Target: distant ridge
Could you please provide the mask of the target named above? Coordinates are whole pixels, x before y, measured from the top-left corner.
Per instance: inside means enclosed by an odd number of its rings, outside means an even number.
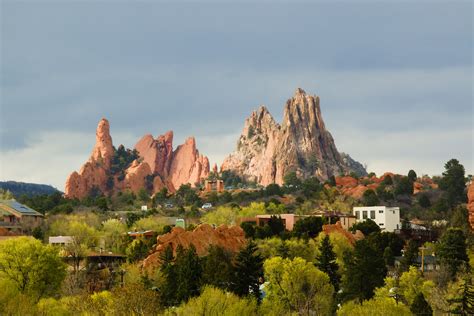
[[[9,181],[0,181],[0,188],[6,190],[10,191],[16,198],[22,195],[32,196],[39,195],[50,195],[56,193],[61,192],[52,186],[44,184],[27,183],[23,182]]]

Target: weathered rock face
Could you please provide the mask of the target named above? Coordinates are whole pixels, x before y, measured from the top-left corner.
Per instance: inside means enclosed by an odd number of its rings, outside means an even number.
[[[474,230],[474,178],[473,178],[468,188],[468,201],[467,206],[469,214],[469,222],[472,230]]]
[[[222,225],[214,229],[209,224],[201,224],[192,231],[186,231],[182,228],[178,227],[173,228],[171,232],[157,237],[157,245],[153,253],[151,254],[144,260],[143,265],[145,269],[151,269],[159,267],[160,263],[160,256],[168,246],[172,247],[174,254],[176,254],[176,248],[180,245],[185,249],[189,248],[192,243],[196,249],[198,256],[204,256],[208,254],[208,250],[211,245],[219,246],[229,251],[234,253],[239,251],[241,247],[245,245],[246,241],[244,231],[238,226],[230,226]]]
[[[189,183],[193,186],[209,176],[209,161],[207,157],[199,155],[194,138],[189,138],[184,145],[180,146],[173,152],[173,132],[170,131],[154,139],[152,135],[146,135],[139,140],[135,147],[139,158],[132,161],[126,166],[120,165],[121,170],[117,170],[116,157],[117,152],[113,146],[110,130],[109,123],[106,119],[102,119],[99,123],[96,134],[96,143],[90,158],[78,172],[74,172],[68,177],[65,187],[65,195],[70,198],[84,198],[97,189],[104,194],[112,194],[119,191],[126,190],[137,192],[144,187],[151,193],[155,193],[166,187],[173,192],[183,184]]]
[[[367,174],[362,165],[346,155],[338,152],[331,134],[326,129],[321,114],[319,97],[308,95],[301,89],[297,89],[293,98],[286,102],[282,125],[277,124],[264,105],[252,113],[246,121],[235,152],[225,159],[220,170],[231,170],[250,180],[266,186],[271,183],[283,184],[283,178],[289,172],[295,171],[298,176],[305,178],[315,176],[323,180],[327,179],[332,175],[336,175],[353,171],[361,175]]]

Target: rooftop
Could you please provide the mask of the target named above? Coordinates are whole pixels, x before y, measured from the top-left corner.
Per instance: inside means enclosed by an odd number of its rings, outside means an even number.
[[[17,201],[12,199],[13,200],[0,200],[0,213],[11,213],[16,214],[22,216],[43,216],[42,214],[32,209],[25,205],[18,203]]]

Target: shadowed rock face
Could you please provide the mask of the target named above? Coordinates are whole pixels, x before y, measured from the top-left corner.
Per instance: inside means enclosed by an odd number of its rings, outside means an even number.
[[[474,177],[472,180],[471,178],[471,183],[468,188],[468,201],[467,206],[469,214],[469,222],[472,230],[474,230]]]
[[[96,133],[96,142],[90,158],[82,167],[79,172],[74,171],[67,179],[65,187],[65,195],[70,198],[83,198],[97,190],[105,194],[109,194],[124,190],[129,190],[136,192],[143,188],[149,189],[153,194],[165,187],[173,192],[183,184],[189,183],[193,186],[209,175],[209,159],[198,152],[194,138],[189,138],[185,144],[181,145],[173,152],[173,132],[170,131],[154,139],[152,135],[146,135],[139,140],[135,147],[138,153],[139,158],[134,160],[122,170],[111,170],[112,162],[116,152],[112,142],[109,123],[106,119],[102,119],[98,125]]]
[[[338,152],[331,134],[327,131],[321,114],[319,97],[306,94],[304,90],[298,88],[293,97],[286,102],[284,109],[284,114],[281,126],[277,124],[267,109],[263,106],[253,113],[245,122],[244,128],[238,142],[236,151],[226,158],[222,165],[221,170],[231,170],[250,180],[266,186],[271,183],[283,184],[283,178],[288,173],[294,171],[302,178],[314,176],[324,180],[333,175],[346,174],[353,171],[361,175],[367,175],[366,171],[362,165],[346,155]]]

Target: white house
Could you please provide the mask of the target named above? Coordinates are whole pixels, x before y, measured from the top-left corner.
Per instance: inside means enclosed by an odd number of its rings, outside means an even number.
[[[368,206],[366,207],[353,207],[353,213],[357,222],[365,221],[366,219],[370,219],[377,223],[381,230],[388,232],[393,232],[398,229],[401,229],[400,215],[400,211],[399,207],[375,206]]]

